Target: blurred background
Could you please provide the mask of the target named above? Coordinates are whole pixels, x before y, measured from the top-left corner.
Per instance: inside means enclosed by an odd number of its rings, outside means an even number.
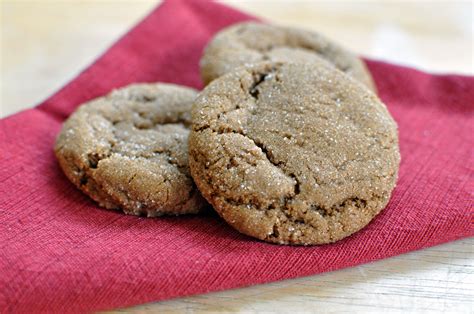
[[[439,312],[472,313],[474,284],[473,246],[472,238],[459,241],[340,271],[253,287],[196,296],[152,304],[125,311],[141,313],[170,312],[228,311],[245,313],[263,311],[313,311],[317,308],[333,312],[368,312],[375,313],[404,311],[430,313]],[[474,74],[473,1],[376,1],[342,0],[327,1],[255,0],[251,1],[222,1],[227,4],[272,22],[302,27],[318,31],[364,56],[418,68],[425,71],[440,73]],[[39,103],[72,79],[159,3],[151,0],[0,0],[0,118]]]
[[[336,40],[347,47],[365,56],[415,67],[430,72],[473,74],[473,1],[467,1],[298,1],[235,1],[222,2],[273,22],[316,30]],[[38,0],[34,1],[0,0],[1,5],[0,32],[1,39],[0,56],[1,75],[0,80],[0,118],[39,103],[75,76],[116,40],[157,5],[160,1],[146,0]]]

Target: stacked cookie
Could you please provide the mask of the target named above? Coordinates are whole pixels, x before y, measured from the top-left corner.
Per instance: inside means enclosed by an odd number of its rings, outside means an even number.
[[[268,242],[305,245],[330,243],[344,238],[366,226],[387,204],[396,181],[400,158],[396,125],[386,108],[374,93],[375,89],[369,73],[360,59],[327,39],[312,32],[253,23],[243,23],[225,29],[216,35],[207,47],[201,62],[202,79],[209,85],[199,93],[189,88],[160,83],[131,85],[83,105],[67,120],[57,140],[55,149],[60,165],[69,179],[103,207],[122,210],[129,214],[152,216],[201,212],[210,203],[223,219],[240,232]]]

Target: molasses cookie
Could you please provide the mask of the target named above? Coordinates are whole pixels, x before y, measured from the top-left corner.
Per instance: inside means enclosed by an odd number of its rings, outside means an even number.
[[[116,90],[105,96],[91,101],[79,107],[65,123],[56,141],[55,152],[60,165],[67,177],[79,188],[102,206],[111,209],[122,209],[126,214],[153,216],[168,214],[174,215],[198,212],[206,204],[194,184],[189,172],[187,144],[190,124],[190,108],[198,92],[189,88],[159,83],[161,84],[137,84]]]
[[[201,77],[206,84],[237,67],[247,64],[256,63],[267,60],[274,61],[304,62],[323,59],[367,86],[371,90],[376,91],[370,74],[362,60],[344,48],[317,33],[309,31],[287,27],[276,26],[251,22],[245,22],[228,27],[217,34],[208,45],[201,60]]]
[[[282,244],[314,245],[333,242],[345,238],[367,225],[386,205],[395,186],[400,158],[398,143],[397,126],[385,106],[373,93],[342,72],[321,63],[289,63],[269,62],[239,68],[215,80],[201,92],[193,107],[193,124],[189,141],[190,167],[192,176],[203,195],[229,224],[242,233],[270,242]]]

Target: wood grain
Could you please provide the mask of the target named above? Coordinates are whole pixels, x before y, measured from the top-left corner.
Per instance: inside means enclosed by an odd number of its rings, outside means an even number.
[[[413,312],[422,313],[472,313],[473,309],[474,278],[473,245],[472,238],[380,261],[334,272],[251,287],[201,295],[155,303],[124,310],[124,312],[139,313],[148,313],[159,312],[176,313],[189,312],[193,313],[210,312],[237,312],[244,313],[267,312],[316,312],[333,313],[350,312],[379,313],[383,311],[389,313]]]
[[[474,313],[474,268],[473,239],[465,239],[459,241],[348,269],[309,277],[149,304],[123,310],[117,312],[143,313],[166,312],[174,313],[227,312],[318,312],[331,313],[335,312],[394,313],[410,312],[427,313]],[[435,72],[474,73],[473,50],[472,2],[468,1],[353,1],[226,1],[239,8],[272,21],[317,30],[341,42],[358,53]],[[81,1],[77,0],[23,1],[2,0],[0,4],[1,15],[0,80],[0,118],[37,104],[71,79],[156,5],[155,1]]]

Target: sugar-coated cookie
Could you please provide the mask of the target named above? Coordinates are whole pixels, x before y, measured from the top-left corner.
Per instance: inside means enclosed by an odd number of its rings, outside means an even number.
[[[55,152],[60,165],[67,177],[79,188],[102,206],[111,209],[121,209],[127,214],[151,216],[166,214],[174,215],[199,212],[206,204],[194,184],[189,172],[187,143],[190,123],[190,109],[197,94],[195,90],[175,85],[158,83],[159,84],[140,84],[132,85],[113,91],[109,95],[95,99],[79,107],[65,123],[56,141]]]
[[[255,63],[267,60],[274,61],[304,62],[323,59],[345,73],[351,76],[365,85],[374,92],[375,86],[369,73],[363,61],[351,52],[343,48],[336,43],[315,32],[295,28],[278,26],[251,22],[244,22],[227,27],[218,33],[207,46],[200,64],[202,78],[205,84],[237,67],[247,64]]]
[[[384,105],[374,94],[350,77],[323,63],[292,63],[266,62],[237,69],[213,81],[200,94],[193,107],[193,124],[189,140],[189,161],[192,176],[203,195],[229,224],[242,233],[273,243],[307,245],[330,243],[344,238],[363,228],[386,206],[396,182],[400,158],[396,124]]]

